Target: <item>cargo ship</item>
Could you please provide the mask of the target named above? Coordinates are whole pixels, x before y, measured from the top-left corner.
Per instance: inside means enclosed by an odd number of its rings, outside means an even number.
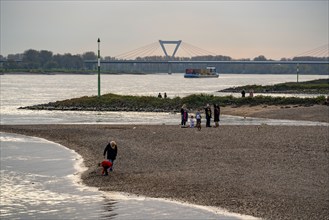
[[[184,78],[218,78],[219,76],[219,74],[217,72],[215,67],[208,67],[205,69],[186,69],[184,76]]]

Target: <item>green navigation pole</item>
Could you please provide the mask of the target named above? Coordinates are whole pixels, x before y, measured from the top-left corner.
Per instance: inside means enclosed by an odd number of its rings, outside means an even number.
[[[100,40],[99,37],[97,43],[98,41],[98,97],[100,97]]]

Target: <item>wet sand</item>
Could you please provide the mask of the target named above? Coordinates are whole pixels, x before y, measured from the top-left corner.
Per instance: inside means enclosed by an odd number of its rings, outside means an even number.
[[[45,138],[63,145],[74,150],[84,157],[86,167],[90,168],[81,176],[85,185],[94,186],[106,191],[119,191],[154,197],[177,199],[196,204],[222,207],[234,212],[270,219],[326,219],[329,215],[329,171],[329,126],[221,126],[217,128],[203,128],[200,132],[189,128],[183,129],[178,126],[157,125],[9,125],[1,125],[1,131],[18,133]],[[117,141],[118,145],[118,156],[113,174],[105,178],[95,171],[97,162],[102,160],[102,154],[109,137]],[[286,111],[294,111],[298,110],[300,114],[292,114],[295,120],[302,116],[310,113],[309,109],[301,108],[282,108],[276,110],[276,118],[285,117]],[[322,120],[328,120],[328,106],[316,106],[318,111],[314,113],[313,121],[319,121],[318,112],[322,111]],[[266,116],[266,111],[257,112]],[[268,114],[269,118],[274,112]]]
[[[294,105],[286,105],[282,106],[278,105],[259,105],[255,106],[247,106],[235,107],[230,106],[221,108],[221,113],[223,114],[240,116],[247,117],[252,117],[265,118],[276,119],[297,120],[316,121],[329,123],[329,106],[323,105],[304,106]]]

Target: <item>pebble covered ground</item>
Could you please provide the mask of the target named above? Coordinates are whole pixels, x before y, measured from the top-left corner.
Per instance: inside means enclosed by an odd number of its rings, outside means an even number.
[[[233,125],[223,125],[218,128],[202,128],[201,132],[196,129],[165,125],[1,125],[1,131],[23,134],[40,137],[56,142],[76,151],[83,156],[85,164],[89,169],[81,176],[85,185],[94,186],[106,191],[120,191],[153,197],[170,198],[197,204],[222,207],[231,211],[268,219],[328,219],[329,213],[329,126],[305,126]],[[113,172],[108,177],[101,176],[96,164],[103,159],[103,150],[107,143],[109,138],[116,141],[118,145],[118,155]],[[280,118],[280,109],[275,116]],[[324,114],[329,108],[323,108]]]

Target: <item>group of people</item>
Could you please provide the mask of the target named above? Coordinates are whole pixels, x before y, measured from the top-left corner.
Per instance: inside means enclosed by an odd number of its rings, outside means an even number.
[[[114,161],[115,161],[117,154],[117,145],[115,141],[109,141],[109,142],[105,148],[103,153],[104,159],[103,161],[98,164],[98,166],[103,168],[102,173],[103,176],[108,176],[109,172],[112,172],[113,170]]]
[[[102,168],[102,175],[104,176],[108,176],[110,171],[111,173],[113,170],[114,162],[116,159],[118,150],[116,141],[110,140],[109,141],[105,148],[103,152],[104,160],[97,165]],[[201,129],[201,120],[202,118],[201,109],[198,109],[195,115],[195,118],[192,114],[189,119],[189,115],[188,110],[185,104],[184,104],[181,109],[181,126],[184,127],[190,127],[192,128],[197,127],[200,131]],[[204,112],[206,120],[206,127],[211,127],[211,120],[214,115],[214,120],[215,126],[213,127],[217,127],[219,126],[220,116],[220,107],[218,104],[214,104],[213,111],[215,113],[212,113],[212,109],[208,103],[204,109]],[[189,126],[187,126],[188,120],[189,122]]]
[[[158,95],[158,98],[162,98],[162,96],[160,92]],[[164,98],[167,98],[167,95],[165,91],[164,96]]]
[[[254,95],[254,91],[251,89],[249,92],[249,97],[253,97]],[[246,93],[244,89],[241,91],[241,95],[243,99],[244,98]]]
[[[185,104],[181,107],[181,127],[188,127],[187,125],[188,119],[189,121],[189,127],[194,128],[195,126],[200,130],[201,130],[201,117],[202,119],[201,113],[201,109],[200,109],[196,112],[195,117],[192,115],[191,114],[190,119],[188,115],[189,115],[188,110]],[[211,120],[214,114],[214,120],[215,126],[213,127],[217,127],[219,126],[220,116],[220,107],[218,104],[214,104],[213,110],[214,108],[214,113],[212,116],[212,110],[209,104],[208,103],[204,109],[204,110],[206,121],[206,127],[211,127]],[[196,118],[196,126],[195,124],[195,120]]]

